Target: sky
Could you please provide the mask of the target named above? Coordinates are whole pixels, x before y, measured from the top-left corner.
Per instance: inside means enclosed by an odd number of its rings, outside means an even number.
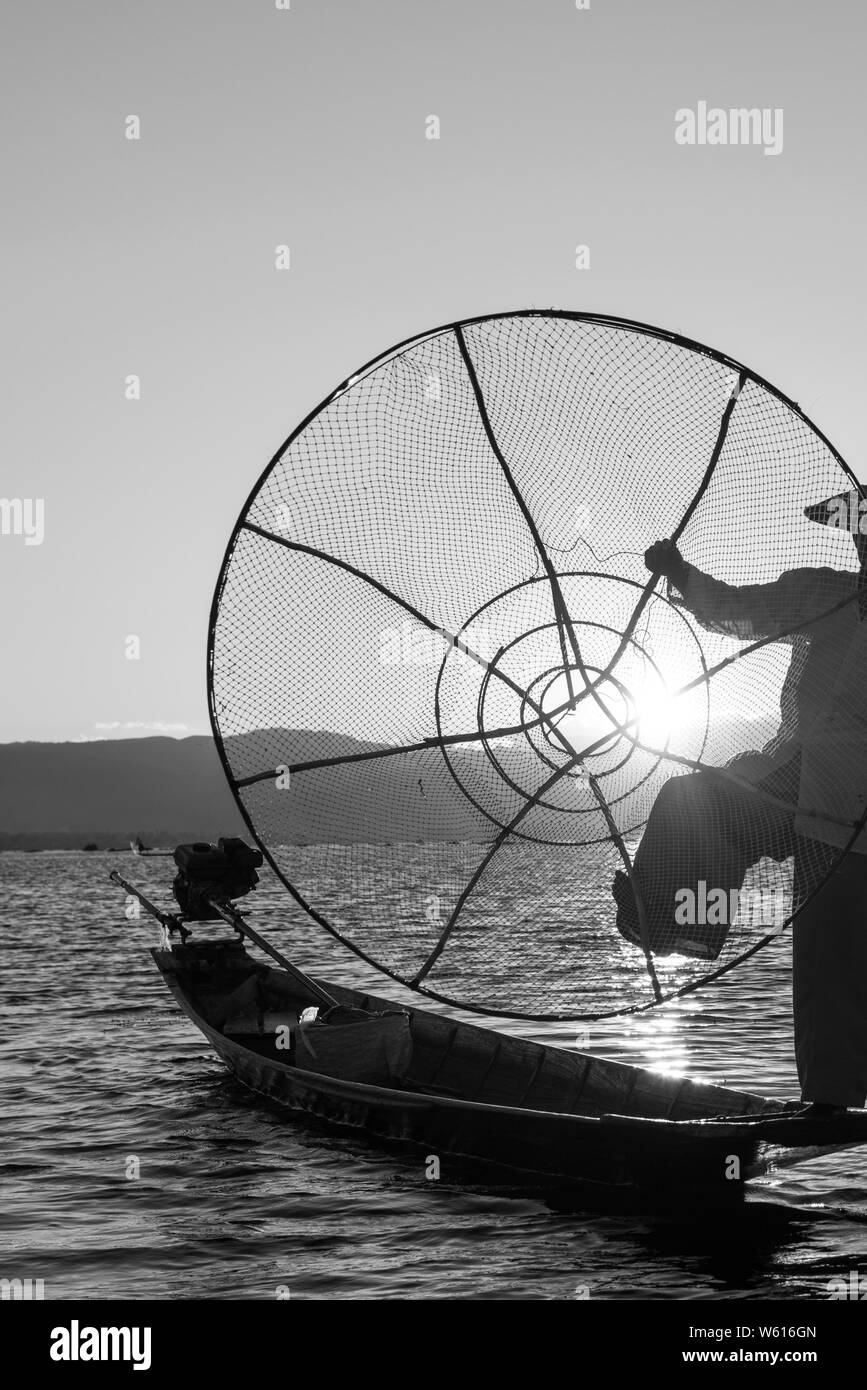
[[[49,4],[7,7],[0,63],[3,142],[2,498],[42,501],[45,533],[31,545],[10,520],[0,535],[3,689],[0,742],[207,732],[205,650],[208,610],[226,542],[249,491],[274,451],[303,417],[356,368],[399,340],[457,318],[531,306],[596,311],[642,320],[702,341],[744,362],[801,404],[861,477],[865,476],[863,69],[866,12],[850,0],[729,0],[594,0],[580,11],[572,0],[317,0],[169,1]],[[677,144],[675,112],[699,104],[783,110],[782,149]],[[590,268],[576,268],[576,245],[590,246]],[[290,269],[275,268],[278,245],[290,246]],[[140,400],[125,399],[129,376],[140,377]],[[430,115],[439,117],[439,140],[425,138]]]

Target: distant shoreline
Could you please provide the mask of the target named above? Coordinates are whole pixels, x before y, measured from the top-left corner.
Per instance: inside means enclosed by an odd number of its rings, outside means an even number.
[[[129,842],[135,836],[121,836],[85,837],[77,835],[49,834],[23,834],[15,835],[0,833],[0,853],[37,853],[42,852],[91,853],[131,853]],[[348,849],[361,844],[382,849],[428,845],[488,845],[488,839],[465,837],[444,839],[438,838],[387,840],[356,839],[350,840],[302,840],[288,842],[270,849]],[[190,833],[172,835],[144,836],[149,848],[163,852],[173,849],[176,845],[204,840],[214,840],[219,837]],[[245,830],[242,838],[251,841],[250,833]]]
[[[58,850],[74,852],[130,852],[130,843],[138,833],[148,846],[157,845],[164,846],[193,841],[202,838],[201,834],[178,834],[162,832],[156,836],[136,831],[126,835],[109,832],[96,832],[90,833],[59,831],[0,832],[0,853],[13,851],[36,852],[43,850]]]

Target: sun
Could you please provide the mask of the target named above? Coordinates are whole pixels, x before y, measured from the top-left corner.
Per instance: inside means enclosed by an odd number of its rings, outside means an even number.
[[[629,684],[616,678],[614,673],[601,679],[596,687],[597,698],[584,691],[573,708],[562,708],[568,703],[569,691],[566,676],[562,674],[549,686],[544,704],[556,727],[575,750],[592,749],[592,756],[606,753],[620,740],[633,741],[650,750],[663,749],[688,716],[685,693],[681,689],[687,678],[673,679],[654,668],[646,668],[639,673],[633,673]],[[556,739],[556,735],[549,727],[547,737]],[[573,678],[573,691],[578,684],[577,678]]]
[[[658,673],[650,672],[633,691],[636,720],[634,735],[639,743],[651,749],[662,748],[669,742],[671,735],[683,713],[683,697]]]

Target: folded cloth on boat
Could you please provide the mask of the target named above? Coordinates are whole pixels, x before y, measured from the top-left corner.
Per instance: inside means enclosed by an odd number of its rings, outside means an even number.
[[[330,1010],[326,1019],[298,1028],[296,1035],[295,1065],[304,1070],[361,1083],[384,1085],[407,1074],[413,1050],[409,1015],[403,1011],[367,1014],[360,1010]],[[335,1013],[362,1014],[360,1018],[344,1022],[330,1020]]]

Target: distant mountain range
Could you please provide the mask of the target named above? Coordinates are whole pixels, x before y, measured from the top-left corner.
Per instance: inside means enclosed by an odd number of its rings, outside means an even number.
[[[213,740],[205,735],[176,740],[168,737],[60,743],[25,742],[0,745],[0,848],[81,848],[92,841],[102,848],[125,845],[136,834],[149,844],[241,833],[243,823],[224,778]]]
[[[82,848],[89,843],[102,848],[124,848],[135,835],[151,846],[248,833],[226,781],[213,740],[207,735],[179,739],[164,737],[61,743],[32,742],[0,744],[0,849]],[[294,779],[293,790],[282,805],[281,838],[290,843],[476,838],[480,828],[436,752],[409,759],[383,759]],[[280,731],[281,755],[289,763],[368,751],[379,746],[324,731]],[[242,771],[262,771],[261,733],[235,740],[232,754]],[[251,794],[257,798],[270,793],[270,786]]]
[[[0,744],[0,849],[125,848],[135,835],[149,845],[165,846],[198,839],[214,841],[222,835],[249,835],[225,777],[211,736],[160,737],[82,742]],[[290,792],[278,794],[270,777],[245,793],[257,822],[266,823],[271,841],[295,844],[472,840],[488,839],[491,827],[456,786],[438,748],[292,775]],[[370,752],[384,746],[328,731],[280,729],[254,732],[227,741],[233,765],[241,776],[264,772],[280,761],[291,764]],[[487,784],[484,800],[489,801],[492,774],[478,745],[453,747],[449,756],[469,788]],[[739,747],[760,747],[774,726],[758,727],[745,744],[742,720],[735,745],[727,748],[724,723],[708,760],[723,762]],[[527,749],[501,747],[497,756],[518,783],[526,786]],[[494,776],[504,798],[497,809],[509,819],[519,804]]]

